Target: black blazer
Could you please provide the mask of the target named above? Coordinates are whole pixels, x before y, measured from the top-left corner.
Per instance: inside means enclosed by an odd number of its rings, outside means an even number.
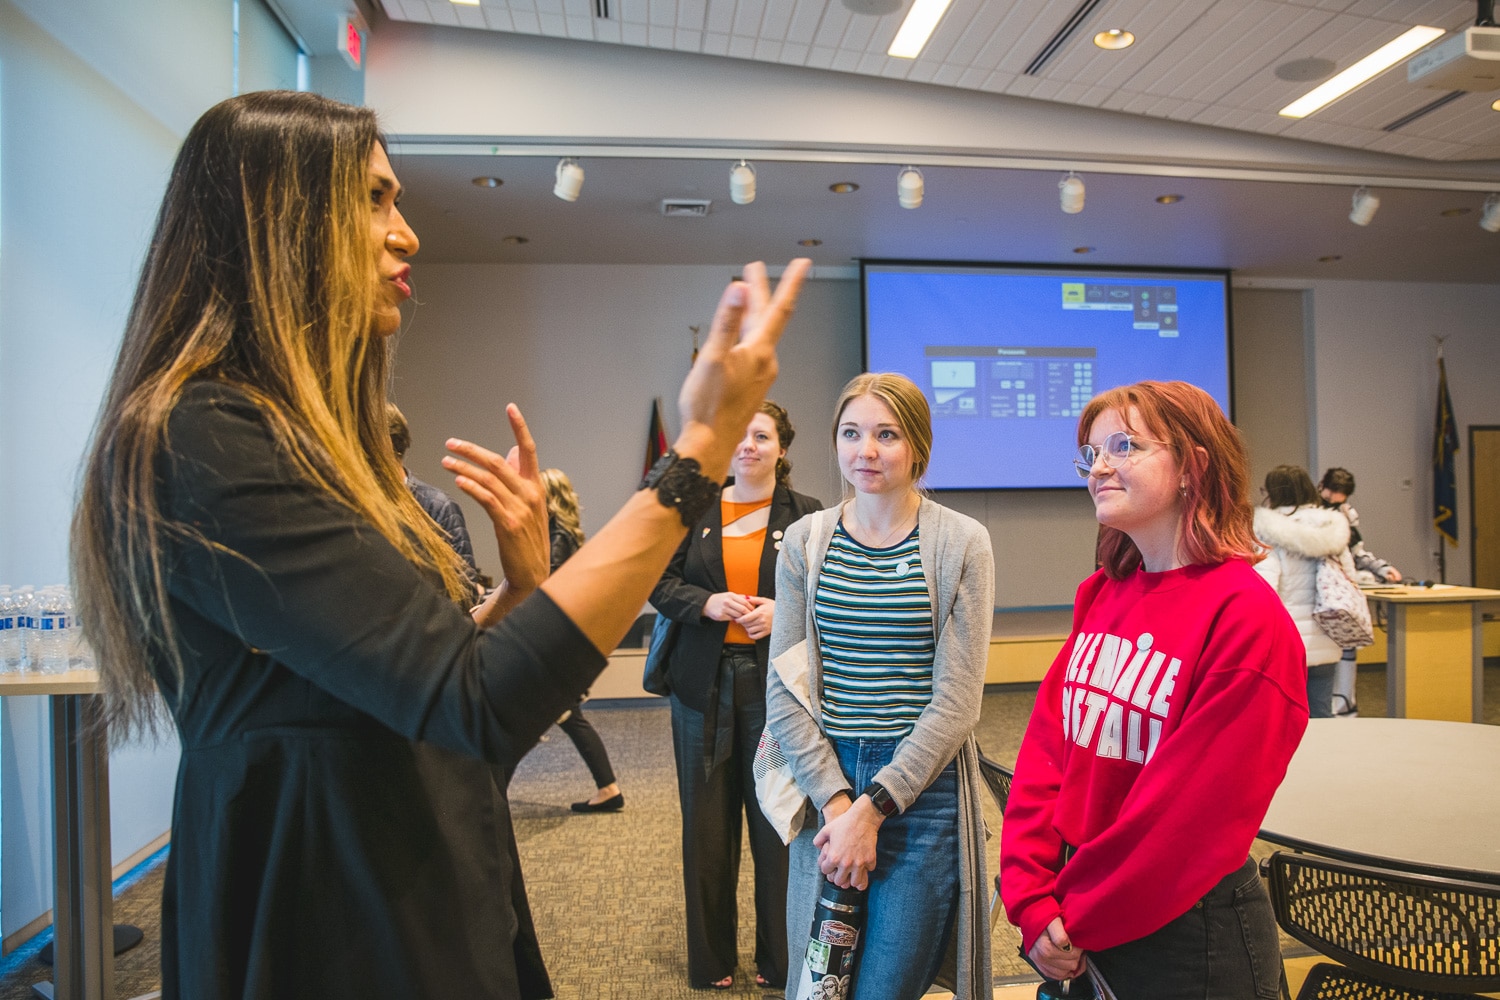
[[[729,623],[703,618],[703,609],[710,595],[728,590],[723,561],[721,504],[713,504],[677,550],[652,595],[651,604],[660,613],[682,625],[668,664],[668,681],[672,694],[689,707],[701,712],[717,697],[718,662]],[[776,566],[782,533],[795,521],[826,506],[818,500],[778,485],[773,493],[766,538],[760,561],[757,595],[775,599]],[[758,662],[763,674],[768,666],[769,637],[755,643]]]
[[[157,466],[163,510],[237,555],[225,555],[191,538],[167,535],[170,608],[183,660],[181,674],[153,646],[155,676],[177,725],[181,751],[162,913],[162,975],[164,1000],[284,1000],[288,997],[551,997],[518,867],[508,803],[494,775],[510,772],[560,714],[573,706],[607,661],[541,590],[492,627],[483,631],[356,513],[300,479],[275,442],[256,403],[237,389],[199,381],[186,388],[169,421],[170,447]]]

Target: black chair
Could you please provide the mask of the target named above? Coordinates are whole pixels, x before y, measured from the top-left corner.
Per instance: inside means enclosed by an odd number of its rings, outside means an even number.
[[[1479,992],[1500,991],[1500,885],[1386,869],[1315,856],[1276,852],[1264,862],[1276,919],[1286,933],[1342,965],[1320,963],[1312,968],[1296,1000],[1467,1000]]]
[[[981,749],[978,756],[981,777],[989,790],[1003,818],[1007,804],[1014,772],[984,755]],[[994,878],[994,884],[990,909],[990,927],[992,932],[998,921],[1001,911],[999,890],[1000,878],[997,872]]]
[[[977,754],[981,775],[1003,817],[1007,806],[1014,771],[1003,766],[984,755],[982,750]]]

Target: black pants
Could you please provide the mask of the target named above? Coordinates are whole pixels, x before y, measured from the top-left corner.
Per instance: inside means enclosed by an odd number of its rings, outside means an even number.
[[[689,983],[700,987],[733,974],[737,964],[737,887],[741,850],[742,810],[748,825],[754,872],[756,926],[754,963],[759,974],[774,984],[784,984],[787,970],[786,895],[789,853],[760,810],[754,790],[753,760],[765,722],[765,679],[756,662],[753,647],[726,647],[721,662],[720,679],[733,678],[733,744],[729,759],[705,774],[705,748],[713,744],[715,733],[705,731],[704,715],[671,696],[673,739],[681,802],[683,863]]]
[[[1281,962],[1274,914],[1252,858],[1236,871],[1222,880],[1188,911],[1148,937],[1088,955],[1121,1000],[1278,1000]]]
[[[616,779],[605,747],[597,732],[588,720],[582,715],[581,702],[559,726],[572,741],[595,781],[596,787],[602,789],[614,783]]]

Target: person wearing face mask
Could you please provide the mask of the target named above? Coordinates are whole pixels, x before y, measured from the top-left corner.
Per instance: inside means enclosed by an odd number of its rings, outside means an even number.
[[[1079,419],[1075,466],[1088,485],[1099,523],[1099,570],[1079,585],[1071,633],[1041,684],[1021,747],[1001,832],[1000,889],[1008,919],[1020,929],[1025,956],[1050,980],[1074,980],[1094,967],[1121,1000],[1257,1000],[1278,995],[1280,963],[1276,923],[1249,849],[1307,724],[1304,651],[1297,627],[1254,568],[1261,557],[1252,529],[1248,463],[1242,440],[1211,395],[1185,382],[1144,382],[1105,391],[1088,403]]]
[[[758,806],[752,765],[764,725],[769,636],[777,613],[776,562],[786,528],[822,503],[790,489],[788,450],[795,432],[785,409],[766,399],[748,425],[731,461],[731,477],[718,504],[712,505],[678,549],[650,597],[654,609],[681,625],[666,668],[682,818],[683,867],[689,984],[695,988],[730,989],[737,964],[737,886],[742,824],[748,825],[754,870],[756,927],[754,959],[757,985],[782,987],[787,973],[785,914],[786,849]]]
[[[993,618],[994,566],[989,533],[981,523],[925,498],[919,486],[930,460],[932,437],[930,407],[922,390],[903,374],[866,372],[847,383],[836,402],[833,434],[846,500],[791,527],[782,551],[777,584],[782,606],[772,634],[773,659],[805,649],[808,709],[775,669],[767,690],[767,724],[807,801],[789,854],[788,917],[792,954],[801,955],[823,885],[867,890],[867,919],[853,972],[854,1000],[915,1000],[939,980],[961,1000],[987,1000],[992,994],[982,795],[973,729],[979,719]]]
[[[775,350],[809,261],[792,262],[773,297],[760,263],[725,290],[709,336],[679,394],[682,435],[621,510],[549,578],[545,498],[535,444],[517,407],[506,408],[516,445],[507,456],[452,438],[444,464],[491,519],[506,576],[476,609],[462,560],[407,488],[387,434],[388,336],[399,330],[418,241],[397,205],[401,190],[372,111],[301,92],[242,94],[213,106],[191,127],[175,160],[85,465],[71,535],[71,563],[84,635],[99,655],[102,723],[120,743],[171,724],[181,747],[162,905],[162,996],[167,1000],[553,996],[526,903],[501,775],[509,771],[602,670],[687,528],[717,496],[735,444],[777,373]]]

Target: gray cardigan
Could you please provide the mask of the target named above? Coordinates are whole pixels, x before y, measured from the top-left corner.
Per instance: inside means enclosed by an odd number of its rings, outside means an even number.
[[[924,498],[919,511],[919,550],[932,604],[935,651],[932,700],[877,777],[903,812],[951,761],[957,760],[959,784],[959,835],[960,906],[957,928],[940,981],[954,990],[957,1000],[977,1000],[991,996],[988,902],[989,891],[977,750],[971,733],[979,718],[993,617],[994,571],[990,534],[980,522]],[[808,549],[815,574],[821,566],[839,517],[837,507],[824,516],[821,537],[808,539],[812,517],[803,517],[786,531],[777,570],[777,608],[769,652],[773,659],[806,638],[812,704],[822,703],[822,668],[812,607],[807,599]],[[802,708],[772,670],[767,681],[766,726],[777,739],[799,785],[817,810],[849,783],[820,724]],[[793,844],[788,894],[789,955],[801,955],[822,876],[806,859],[821,819],[812,819]]]

